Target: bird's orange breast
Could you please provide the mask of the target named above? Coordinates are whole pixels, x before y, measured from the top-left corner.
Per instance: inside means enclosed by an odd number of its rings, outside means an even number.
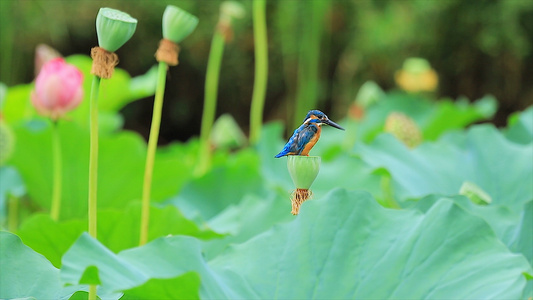
[[[321,126],[317,126],[318,128],[317,132],[316,133],[304,147],[300,155],[305,156],[309,156],[309,153],[311,149],[312,149],[319,139],[321,134]]]

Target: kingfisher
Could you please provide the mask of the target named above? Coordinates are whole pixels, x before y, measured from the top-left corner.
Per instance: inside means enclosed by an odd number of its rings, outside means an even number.
[[[326,114],[318,110],[310,110],[307,114],[302,125],[296,129],[280,153],[275,156],[276,159],[283,156],[292,155],[309,156],[309,152],[319,139],[321,134],[321,125],[329,125],[341,130],[346,130],[329,119]]]

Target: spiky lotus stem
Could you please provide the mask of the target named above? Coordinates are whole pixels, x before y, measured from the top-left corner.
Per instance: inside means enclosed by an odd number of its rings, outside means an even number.
[[[292,211],[290,212],[294,215],[297,215],[303,202],[310,199],[312,194],[310,188],[319,173],[321,158],[317,156],[288,156],[287,164],[290,175],[297,189],[291,194]]]

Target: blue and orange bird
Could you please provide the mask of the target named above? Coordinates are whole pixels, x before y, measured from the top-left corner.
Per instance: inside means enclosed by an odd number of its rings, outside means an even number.
[[[274,157],[278,158],[283,156],[292,155],[309,156],[309,152],[317,142],[321,134],[321,125],[329,125],[338,129],[345,130],[340,126],[332,121],[322,112],[318,110],[310,110],[306,116],[302,125],[296,129],[291,137],[286,144],[281,152]]]

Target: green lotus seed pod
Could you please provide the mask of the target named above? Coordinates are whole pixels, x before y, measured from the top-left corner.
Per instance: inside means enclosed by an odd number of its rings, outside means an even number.
[[[175,43],[179,43],[181,41],[191,33],[196,27],[199,21],[198,18],[181,9],[177,7],[172,5],[168,5],[163,13],[162,30],[164,38],[169,40]]]
[[[416,123],[408,116],[402,113],[398,112],[393,112],[389,114],[385,122],[385,126],[384,131],[390,133],[395,136],[398,140],[402,141],[405,145],[411,148],[415,147],[421,143],[422,139],[422,135],[420,130]]]
[[[312,184],[316,178],[318,174],[320,167],[321,158],[317,156],[288,156],[287,164],[289,172],[294,183],[297,189],[309,189]]]
[[[0,166],[1,166],[10,158],[12,153],[13,153],[15,140],[14,139],[14,135],[10,127],[5,123],[1,121],[0,122]]]
[[[242,4],[236,1],[225,1],[221,4],[220,9],[220,20],[223,22],[227,22],[231,23],[233,19],[242,19],[245,15],[245,9]]]
[[[486,205],[491,203],[492,199],[490,195],[485,192],[482,188],[471,182],[467,181],[462,184],[462,185],[460,189],[459,194],[463,195],[467,197],[474,203],[480,205]]]
[[[128,14],[118,10],[109,8],[100,8],[96,20],[96,27],[99,46],[104,49],[110,52],[114,52],[117,50],[129,40],[135,32],[137,24],[137,19],[133,18]]]
[[[412,57],[406,59],[403,64],[403,69],[408,72],[411,73],[416,74],[420,74],[425,72],[431,70],[431,67],[429,63],[426,59],[420,58]]]

